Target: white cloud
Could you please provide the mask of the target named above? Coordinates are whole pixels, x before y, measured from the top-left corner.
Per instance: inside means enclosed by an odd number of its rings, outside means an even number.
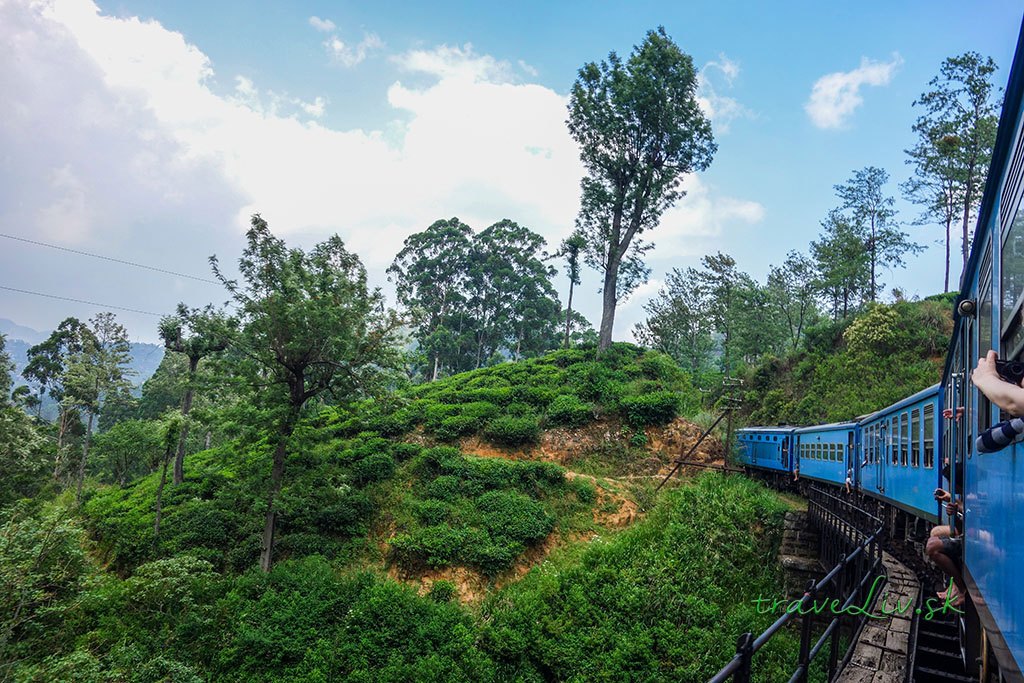
[[[708,61],[697,74],[697,101],[705,115],[712,122],[715,133],[727,133],[733,121],[740,118],[754,118],[755,114],[734,98],[720,93],[719,91],[731,89],[740,72],[739,63],[720,53],[718,61]]]
[[[309,24],[317,31],[328,33],[333,31],[337,28],[334,22],[328,19],[322,19],[316,16],[311,16],[308,20]]]
[[[682,187],[686,192],[686,196],[664,214],[658,232],[656,255],[661,254],[695,253],[693,244],[700,239],[705,240],[721,236],[725,230],[744,225],[754,225],[762,221],[765,215],[765,208],[758,202],[716,194],[699,176],[690,174],[683,179]]]
[[[853,113],[863,102],[860,90],[862,86],[881,86],[888,85],[897,70],[903,63],[902,57],[895,52],[890,62],[879,62],[863,58],[859,67],[851,71],[830,73],[819,78],[814,84],[809,98],[804,107],[813,124],[819,128],[826,129],[841,128]]]
[[[367,33],[361,41],[355,45],[347,44],[336,35],[331,36],[323,44],[329,55],[334,62],[348,68],[354,67],[364,61],[370,53],[384,47],[384,43],[376,33]]]
[[[123,247],[135,243],[140,252],[125,255],[141,262],[176,258],[182,271],[204,273],[203,257],[214,252],[231,262],[238,249],[237,237],[253,212],[262,212],[276,232],[305,245],[336,232],[362,257],[377,284],[405,238],[441,217],[457,216],[478,230],[506,216],[537,231],[553,245],[570,232],[578,209],[581,166],[577,147],[565,128],[566,96],[540,85],[521,81],[526,68],[475,52],[470,45],[412,50],[395,59],[406,71],[432,76],[427,83],[394,82],[385,92],[394,117],[369,128],[334,129],[321,122],[331,92],[308,99],[264,90],[249,77],[215,73],[208,57],[183,36],[152,21],[106,16],[89,0],[54,0],[30,7],[0,2],[0,41],[15,48],[11,59],[0,60],[0,180],[0,222],[35,230],[55,241]],[[764,211],[755,203],[716,195],[694,178],[686,180],[690,193],[652,235],[658,254],[669,254],[731,225],[756,222]],[[160,297],[180,294],[138,287],[138,308],[163,310]],[[596,300],[587,304],[597,279],[589,277],[587,296],[581,289],[580,306],[596,323],[600,313]],[[235,80],[227,95],[213,90],[214,78]],[[113,291],[106,300],[134,304]],[[13,266],[0,253],[0,270]],[[616,327],[625,336],[625,321]]]
[[[514,70],[509,62],[497,60],[493,56],[476,54],[471,44],[467,43],[461,47],[442,45],[432,49],[412,50],[392,58],[394,62],[407,71],[430,74],[444,80],[453,80],[474,82],[487,81],[500,83],[511,82],[515,80]],[[522,61],[520,65],[525,71],[528,66]]]

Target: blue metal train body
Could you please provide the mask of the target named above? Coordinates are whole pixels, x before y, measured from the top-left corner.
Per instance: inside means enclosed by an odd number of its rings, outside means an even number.
[[[934,490],[943,486],[941,479],[942,466],[941,435],[942,393],[940,385],[934,385],[895,404],[863,418],[858,423],[860,446],[857,459],[857,484],[864,493],[934,523],[939,521],[939,506],[934,497]]]
[[[977,434],[1006,417],[971,384],[971,371],[988,349],[994,349],[1002,359],[1024,360],[1024,30],[1022,26],[1004,99],[995,146],[969,258],[963,273],[955,306],[954,325],[941,383],[851,423],[804,427],[755,428],[738,430],[739,460],[748,467],[843,486],[851,473],[857,490],[911,516],[935,523],[945,523],[945,514],[933,496],[935,487],[947,489],[963,502],[964,553],[962,563],[969,594],[967,616],[961,620],[962,645],[967,663],[994,656],[1004,680],[1024,680],[1024,590],[1016,575],[1024,570],[1024,539],[1013,530],[1024,518],[1024,442],[1019,441],[995,453],[981,453],[974,448]],[[788,445],[785,458],[777,443]]]
[[[742,464],[776,471],[789,472],[791,468],[792,440],[793,427],[780,427],[776,428],[751,428],[739,430],[737,437],[740,444],[740,457]]]
[[[847,422],[795,429],[797,461],[795,465],[799,467],[799,477],[840,485],[845,483],[848,471],[853,467],[853,455],[857,440],[856,422]]]

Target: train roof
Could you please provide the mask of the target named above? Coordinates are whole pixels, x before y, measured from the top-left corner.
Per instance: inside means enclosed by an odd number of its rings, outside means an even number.
[[[900,409],[929,397],[934,394],[938,393],[940,388],[940,384],[936,384],[907,397],[896,403],[885,407],[868,415],[858,419],[859,423],[869,422],[881,416]]]
[[[736,432],[789,432],[798,428],[794,426],[781,425],[783,426],[769,427],[765,426],[747,427],[739,429]]]
[[[857,426],[857,422],[853,421],[847,421],[843,422],[840,422],[818,425],[803,427],[795,430],[796,433],[806,433],[818,431],[827,431],[835,429],[852,428]]]

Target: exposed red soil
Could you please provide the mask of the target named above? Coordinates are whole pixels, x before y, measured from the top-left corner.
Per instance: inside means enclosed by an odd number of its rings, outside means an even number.
[[[631,435],[618,420],[606,419],[578,428],[557,428],[543,432],[539,445],[520,448],[497,447],[476,436],[463,438],[457,444],[463,453],[482,457],[555,462],[567,468],[566,478],[584,477],[594,484],[597,494],[593,509],[593,521],[603,528],[614,529],[627,527],[644,514],[635,501],[613,488],[617,482],[643,478],[661,478],[671,470],[673,459],[685,455],[703,431],[701,427],[679,417],[667,425],[644,429],[647,443],[640,457],[636,448],[630,451],[621,476],[598,478],[571,470],[575,461],[612,449],[625,454]],[[519,579],[549,555],[556,547],[585,539],[578,536],[567,537],[556,532],[522,554],[513,567],[492,580],[480,573],[465,567],[451,567],[408,572],[394,565],[388,566],[387,573],[397,580],[416,586],[421,594],[426,594],[436,581],[445,580],[454,583],[460,601],[464,603],[479,602],[492,590]],[[688,460],[718,465],[723,461],[724,449],[718,439],[708,438]],[[406,440],[428,446],[435,444],[431,438],[418,429]],[[386,541],[380,541],[381,550],[386,552]]]

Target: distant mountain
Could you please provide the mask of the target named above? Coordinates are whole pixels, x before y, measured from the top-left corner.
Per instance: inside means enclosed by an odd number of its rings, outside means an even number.
[[[28,343],[31,346],[39,343],[43,341],[49,336],[49,332],[40,332],[28,327],[19,325],[8,319],[0,318],[0,334],[5,334],[8,340],[21,340]]]
[[[29,348],[47,339],[52,332],[41,332],[15,323],[6,319],[0,319],[0,332],[6,335],[6,350],[13,360],[15,367],[14,386],[27,383],[20,375],[27,363],[27,353]],[[154,374],[164,355],[164,346],[148,343],[132,343],[130,368],[135,374],[130,378],[138,393],[143,383]]]

